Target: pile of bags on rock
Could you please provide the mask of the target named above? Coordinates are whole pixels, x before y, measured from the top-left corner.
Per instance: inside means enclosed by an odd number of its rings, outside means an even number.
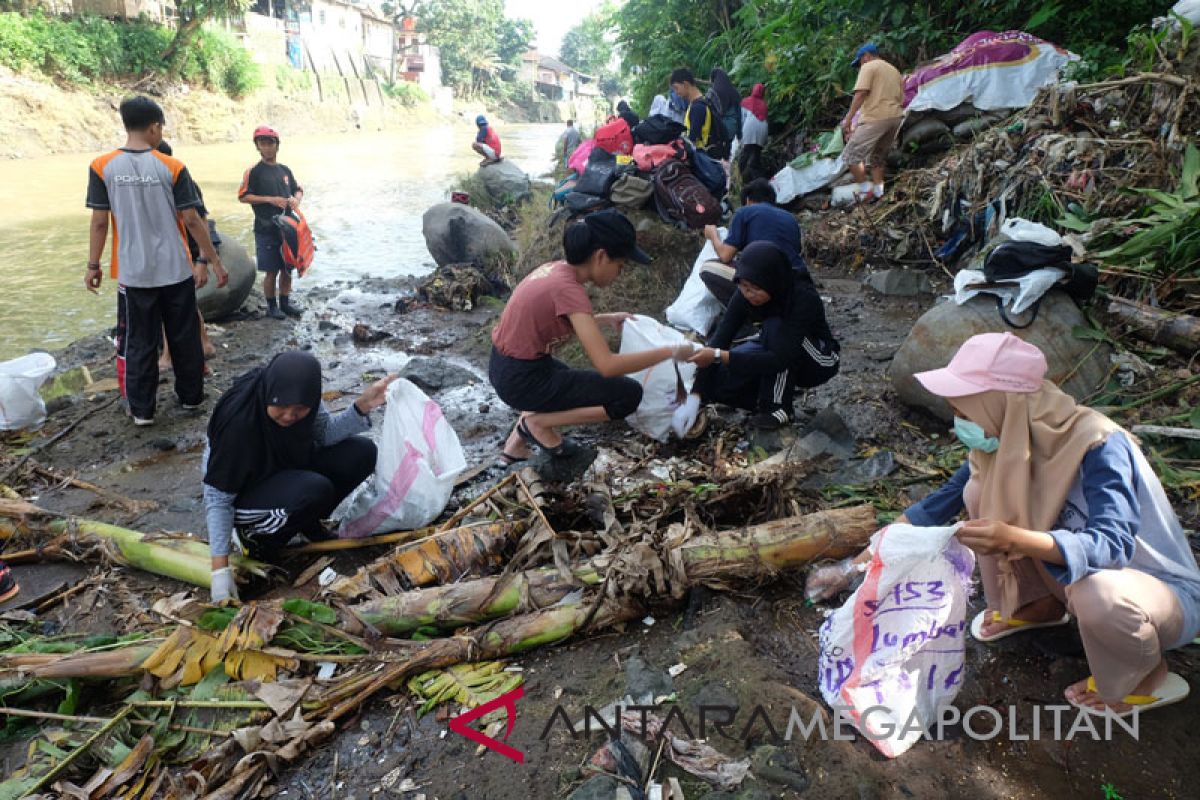
[[[722,216],[722,199],[726,194],[728,182],[727,166],[695,148],[683,135],[683,126],[663,115],[653,115],[632,129],[623,119],[615,118],[598,128],[594,138],[582,143],[568,158],[569,175],[555,188],[551,201],[572,216],[611,206],[633,210],[653,207],[665,222],[678,227],[699,230],[706,225],[718,223]]]

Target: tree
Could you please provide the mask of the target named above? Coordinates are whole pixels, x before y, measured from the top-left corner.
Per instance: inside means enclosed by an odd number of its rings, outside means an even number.
[[[610,0],[568,31],[563,38],[558,58],[566,64],[586,73],[597,76],[601,89],[606,95],[613,96],[621,94],[623,90],[622,82],[612,65],[617,49],[611,31],[616,7]]]
[[[175,35],[161,56],[165,66],[169,70],[191,45],[205,22],[214,19],[223,19],[239,17],[249,9],[250,0],[176,0],[175,4],[179,19]]]
[[[420,29],[428,33],[430,43],[439,48],[445,82],[463,94],[493,94],[499,92],[504,70],[514,70],[533,38],[534,28],[532,21],[522,19],[514,20],[505,18],[503,0],[428,0],[419,5],[416,12]]]

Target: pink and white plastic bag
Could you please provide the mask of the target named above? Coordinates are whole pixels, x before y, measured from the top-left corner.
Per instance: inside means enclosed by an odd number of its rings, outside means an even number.
[[[439,406],[408,380],[398,379],[388,389],[388,398],[374,476],[350,499],[339,534],[339,538],[359,538],[393,531],[415,529],[429,524],[444,510],[453,490],[456,478],[467,466],[464,452],[455,432],[446,420]]]
[[[975,561],[973,552],[954,537],[959,526],[928,527],[894,524],[876,532],[871,543],[872,558],[864,581],[845,604],[830,615],[820,628],[819,681],[823,697],[830,706],[842,710],[886,757],[893,758],[907,751],[921,736],[922,727],[935,728],[942,708],[951,705],[961,687],[965,655],[966,609]]]

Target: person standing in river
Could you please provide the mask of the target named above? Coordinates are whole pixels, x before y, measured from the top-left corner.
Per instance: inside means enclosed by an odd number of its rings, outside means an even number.
[[[581,136],[572,119],[566,120],[566,126],[559,138],[559,144],[561,148],[562,158],[564,165],[567,163],[571,156],[581,143]]]
[[[257,269],[265,273],[263,289],[268,306],[267,315],[273,319],[298,318],[303,312],[290,301],[292,283],[291,268],[284,261],[282,251],[282,235],[273,218],[283,212],[298,208],[305,194],[290,169],[277,161],[280,139],[279,134],[271,127],[264,125],[254,129],[253,140],[262,160],[245,172],[238,194],[239,202],[251,204],[255,216],[254,229]]]
[[[191,261],[186,237],[190,232],[217,277],[219,287],[229,279],[197,209],[202,203],[184,163],[155,150],[163,137],[165,119],[161,106],[143,95],[122,101],[119,111],[128,136],[123,147],[96,158],[90,165],[86,204],[92,211],[85,288],[97,294],[102,282],[101,260],[111,223],[113,229],[112,274],[118,281],[117,371],[120,388],[135,426],[153,425],[157,399],[159,341],[164,331],[172,352],[177,396],[184,409],[197,409],[204,400],[204,364],[195,293],[208,282],[208,265]]]

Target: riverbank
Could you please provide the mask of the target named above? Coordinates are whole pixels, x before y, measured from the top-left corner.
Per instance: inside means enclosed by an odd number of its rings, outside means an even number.
[[[122,98],[141,92],[149,93],[163,106],[167,120],[166,135],[176,145],[198,145],[247,140],[256,125],[268,122],[282,130],[308,135],[361,131],[384,131],[451,122],[467,123],[467,110],[444,116],[428,100],[410,104],[371,89],[352,102],[342,99],[317,100],[316,90],[302,80],[285,85],[272,74],[267,76],[268,85],[236,100],[224,94],[180,84],[144,87],[99,84],[89,87],[68,87],[31,74],[19,74],[0,66],[0,136],[0,159],[29,158],[65,153],[83,153],[110,147],[124,138],[117,109]]]
[[[446,732],[444,715],[415,716],[402,695],[377,697],[327,742],[279,776],[287,797],[371,798],[385,785],[410,785],[435,798],[563,798],[592,776],[580,767],[607,738],[569,735],[561,723],[544,732],[553,709],[561,706],[572,721],[625,695],[668,694],[689,725],[703,704],[736,709],[736,738],[714,737],[709,743],[729,756],[751,758],[756,768],[737,794],[712,792],[705,783],[672,767],[659,768],[681,778],[687,797],[713,800],[818,797],[898,798],[1039,797],[1060,792],[1099,798],[1097,786],[1109,783],[1127,797],[1187,797],[1194,748],[1186,730],[1200,703],[1196,698],[1143,720],[1140,743],[1122,735],[1112,742],[1051,740],[1048,726],[1041,741],[976,741],[955,727],[944,741],[922,742],[899,760],[883,760],[867,741],[776,742],[763,718],[783,728],[793,706],[808,721],[818,692],[816,634],[823,612],[802,603],[803,574],[790,574],[744,595],[695,591],[684,607],[656,604],[647,622],[510,660],[525,675],[524,697],[509,744],[525,752],[525,764],[514,764]],[[492,460],[514,421],[513,413],[494,396],[486,379],[487,333],[500,309],[494,302],[467,312],[452,312],[412,302],[416,279],[346,281],[304,292],[310,312],[300,321],[274,322],[253,311],[210,328],[217,348],[205,411],[196,416],[177,408],[168,382],[161,386],[159,419],[153,429],[134,428],[115,406],[103,406],[112,390],[57,403],[46,428],[25,444],[35,446],[74,424],[73,431],[34,459],[48,472],[28,476],[23,492],[48,509],[150,530],[204,532],[199,470],[208,409],[233,378],[284,347],[309,348],[325,365],[325,395],[334,409],[344,407],[375,376],[402,367],[411,355],[429,359],[439,380],[426,386],[461,438],[472,466]],[[620,479],[674,486],[680,471],[719,452],[745,453],[760,445],[776,449],[814,430],[848,444],[851,460],[827,456],[811,464],[809,481],[794,497],[831,506],[867,500],[886,516],[937,485],[960,453],[948,446],[944,425],[898,404],[886,378],[885,367],[929,298],[887,296],[864,287],[864,269],[848,270],[817,255],[810,261],[844,350],[838,378],[804,396],[799,423],[773,444],[748,438],[741,413],[725,411],[701,440],[660,445],[633,435],[621,426],[593,426],[577,432],[602,450],[601,462],[629,467]],[[960,707],[1016,705],[1017,731],[1029,731],[1036,707],[1057,704],[1063,687],[1087,671],[1077,635],[1066,629],[993,647],[970,641]],[[95,631],[120,630],[146,615],[146,599],[188,588],[126,568],[47,565],[18,567],[23,585],[95,582],[69,604],[40,614],[41,623]],[[110,343],[94,336],[57,353],[62,367],[88,365],[100,386],[113,375]],[[69,475],[145,506],[135,513],[56,477]],[[1200,660],[1191,648],[1169,654],[1170,667],[1193,682],[1200,680]],[[344,575],[385,548],[337,557],[332,567]],[[576,798],[611,798],[616,785],[593,780]],[[451,498],[454,509],[492,481],[483,475]],[[360,323],[384,338],[369,344],[358,341],[351,331]],[[1198,524],[1194,502],[1178,506],[1188,526]],[[310,563],[300,558],[286,564],[292,579]],[[591,476],[601,482],[614,479],[615,465]],[[278,592],[311,594],[314,584]],[[666,237],[676,250],[686,243]]]

